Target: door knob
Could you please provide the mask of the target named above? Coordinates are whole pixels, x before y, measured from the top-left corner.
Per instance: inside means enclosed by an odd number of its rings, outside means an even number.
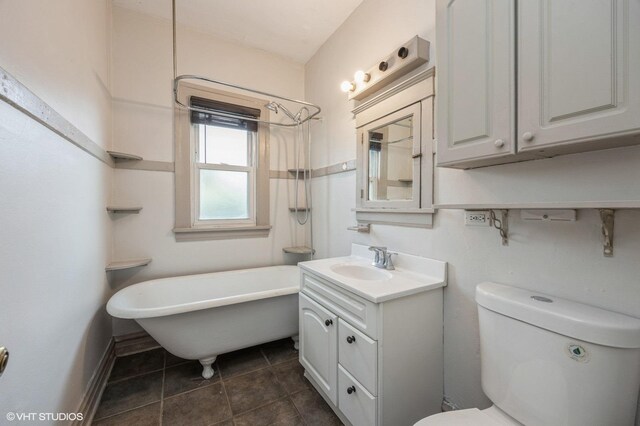
[[[498,148],[502,148],[505,144],[504,140],[500,139],[496,139],[498,140],[495,140],[494,145]]]
[[[9,360],[9,351],[4,347],[0,347],[0,376],[2,375],[5,370]]]
[[[351,344],[356,341],[355,336],[348,336],[346,339],[346,341],[350,344]]]
[[[355,386],[351,386],[347,388],[347,392],[348,394],[352,394],[352,393],[356,392],[356,390]]]
[[[534,138],[534,134],[530,132],[525,132],[524,134],[523,132],[522,139],[525,141],[529,142],[533,140]]]
[[[327,319],[325,322],[325,326],[327,326],[327,327],[333,324],[333,321],[331,319]]]

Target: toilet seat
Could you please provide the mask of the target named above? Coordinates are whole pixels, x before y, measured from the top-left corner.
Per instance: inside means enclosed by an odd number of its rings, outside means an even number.
[[[432,415],[417,422],[414,426],[514,426],[522,424],[510,417],[496,407],[493,406],[485,410],[480,410],[476,408],[462,410],[458,410]]]

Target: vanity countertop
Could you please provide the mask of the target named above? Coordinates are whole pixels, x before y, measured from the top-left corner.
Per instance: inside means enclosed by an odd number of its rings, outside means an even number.
[[[446,286],[446,262],[400,253],[393,259],[396,269],[388,270],[372,267],[372,257],[366,246],[353,244],[351,256],[315,260],[298,263],[300,268],[324,279],[335,285],[375,303],[379,303],[414,294],[439,288]]]

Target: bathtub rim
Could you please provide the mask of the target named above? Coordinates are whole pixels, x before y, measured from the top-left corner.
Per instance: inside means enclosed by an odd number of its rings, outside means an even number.
[[[208,275],[227,275],[244,273],[251,271],[279,268],[294,269],[299,270],[298,265],[277,265],[264,267],[253,268],[185,275],[148,280],[125,287],[111,296],[106,306],[107,312],[113,317],[123,319],[139,319],[159,317],[181,314],[212,308],[237,304],[299,293],[300,284],[297,280],[295,284],[274,289],[235,295],[213,299],[203,300],[167,306],[146,308],[124,308],[118,305],[119,299],[123,298],[127,292],[135,291],[135,287],[143,285],[147,287],[155,283],[189,277]]]

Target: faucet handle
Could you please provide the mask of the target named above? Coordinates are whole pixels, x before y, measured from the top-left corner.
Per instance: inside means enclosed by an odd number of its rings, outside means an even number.
[[[369,251],[376,251],[374,252],[382,251],[386,251],[387,249],[387,247],[379,246],[370,246],[369,249]]]

